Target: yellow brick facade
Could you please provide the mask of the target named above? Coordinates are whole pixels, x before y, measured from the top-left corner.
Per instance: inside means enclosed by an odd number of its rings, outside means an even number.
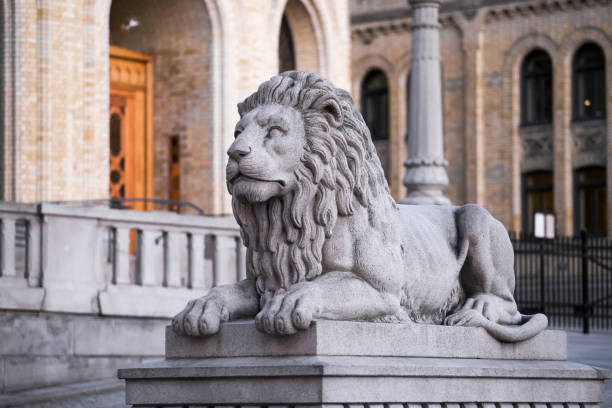
[[[475,202],[485,206],[511,230],[521,230],[521,184],[522,164],[519,117],[520,65],[524,57],[535,48],[543,49],[551,56],[553,63],[553,99],[554,203],[559,234],[572,234],[574,222],[573,172],[577,165],[573,125],[571,121],[571,96],[572,58],[578,47],[586,42],[595,42],[603,49],[606,59],[606,114],[604,136],[609,158],[612,149],[612,1],[495,1],[480,1],[478,8],[461,1],[444,1],[441,7],[441,49],[445,150],[450,181],[446,193],[455,204]],[[362,81],[367,72],[374,68],[383,69],[390,81],[390,146],[392,170],[389,178],[395,199],[405,196],[402,163],[406,156],[404,139],[406,132],[406,80],[410,67],[410,12],[407,6],[390,5],[381,9],[380,2],[368,2],[373,6],[368,9],[366,2],[356,0],[360,7],[352,6],[352,91],[358,98]],[[607,165],[608,214],[612,214],[612,166]],[[608,217],[608,231],[612,231],[612,217]]]
[[[184,197],[212,214],[226,214],[232,212],[224,180],[225,152],[233,139],[233,128],[237,118],[236,104],[278,71],[278,38],[283,12],[289,16],[289,24],[304,35],[294,38],[298,69],[316,70],[343,88],[350,88],[350,32],[347,1],[305,0],[197,0],[172,2],[174,9],[165,11],[167,0],[151,0],[128,12],[141,12],[143,24],[157,24],[159,29],[150,33],[154,42],[170,56],[177,45],[199,47],[199,58],[185,57],[191,50],[179,49],[173,65],[181,64],[181,77],[171,70],[157,73],[155,91],[160,97],[156,104],[159,115],[155,120],[155,194],[164,199],[167,193],[166,136],[173,132],[185,132],[182,176]],[[2,0],[0,15],[2,46],[2,160],[2,199],[26,202],[38,201],[103,199],[108,197],[109,123],[109,22],[112,4],[110,0]],[[125,40],[122,44],[147,51],[147,47]],[[185,99],[190,90],[200,93]],[[180,81],[180,86],[172,88],[172,81]],[[119,9],[127,3],[116,0]],[[171,113],[173,109],[180,111],[180,115]]]
[[[114,9],[122,20],[137,12],[144,26],[159,23],[159,29],[146,32],[149,43],[111,32],[111,0],[2,0],[1,18],[2,46],[2,127],[1,198],[20,202],[108,198],[109,123],[109,35],[117,45],[157,55],[159,68],[155,75],[154,189],[156,198],[168,197],[167,136],[181,134],[181,197],[203,208],[208,214],[226,214],[232,211],[224,180],[225,151],[231,142],[237,114],[235,104],[278,70],[278,39],[282,14],[286,14],[293,32],[297,68],[317,71],[342,88],[350,89],[359,105],[361,81],[372,68],[379,68],[388,76],[390,97],[389,181],[395,198],[402,198],[407,125],[407,78],[410,71],[410,11],[404,0],[180,0],[168,9],[166,0],[150,0],[142,10],[130,9],[130,1],[117,0]],[[571,120],[571,67],[574,51],[587,40],[597,43],[606,54],[607,116],[604,125],[607,156],[612,152],[612,1],[484,0],[476,4],[449,0],[443,2],[440,15],[445,150],[450,184],[445,191],[454,203],[476,202],[484,205],[511,230],[521,229],[521,176],[523,172],[519,100],[520,64],[526,54],[537,47],[546,51],[553,61],[554,195],[559,234],[573,234],[574,202],[573,172],[577,165],[575,127]],[[612,165],[608,167],[608,214],[612,214]],[[608,230],[612,232],[612,217],[608,217]]]

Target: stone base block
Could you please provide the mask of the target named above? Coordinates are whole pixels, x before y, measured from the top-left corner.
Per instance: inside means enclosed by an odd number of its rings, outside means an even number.
[[[611,376],[608,371],[566,361],[566,340],[564,331],[546,331],[526,342],[515,344],[499,343],[481,329],[418,325],[317,321],[310,329],[295,336],[275,337],[258,332],[252,322],[236,322],[224,324],[218,336],[202,339],[177,336],[169,329],[166,333],[166,360],[119,371],[119,377],[126,380],[126,401],[135,406],[243,406],[247,405],[338,406],[349,408],[353,405],[385,408],[436,407],[443,403],[447,408],[476,408],[477,404],[499,404],[499,408],[528,408],[530,403],[555,408],[580,408],[578,404],[595,406],[603,399],[603,381]]]

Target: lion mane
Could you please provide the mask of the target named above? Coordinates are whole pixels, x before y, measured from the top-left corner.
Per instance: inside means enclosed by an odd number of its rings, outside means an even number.
[[[294,190],[285,195],[272,198],[264,203],[244,203],[232,198],[233,211],[241,230],[241,235],[247,250],[246,265],[248,278],[254,278],[259,295],[287,288],[296,283],[313,279],[322,273],[322,249],[326,239],[331,237],[338,216],[352,216],[356,205],[364,206],[369,209],[374,200],[385,196],[396,206],[389,193],[387,183],[367,126],[348,92],[334,87],[331,82],[313,73],[293,71],[286,71],[261,84],[257,91],[238,104],[238,110],[241,117],[258,106],[266,104],[278,104],[296,109],[301,112],[305,128],[306,142],[300,161],[293,175],[296,181]]]

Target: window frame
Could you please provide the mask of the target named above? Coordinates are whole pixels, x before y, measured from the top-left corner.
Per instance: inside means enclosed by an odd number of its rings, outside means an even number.
[[[520,73],[520,126],[527,126],[548,125],[553,123],[553,63],[550,54],[542,48],[536,48],[527,53],[521,62]],[[532,84],[534,80],[536,84],[536,91],[532,94],[549,93],[549,101],[540,101],[539,106],[535,106],[536,114],[534,115],[535,120],[527,120],[528,114],[527,110],[528,108],[528,79]],[[544,56],[548,59],[549,65],[548,70],[543,70],[539,71],[535,70],[531,72],[527,71],[529,64],[533,59]],[[548,92],[546,92],[547,85],[545,80],[548,80]]]
[[[606,116],[606,57],[601,46],[595,42],[589,41],[579,46],[576,50],[572,59],[572,91],[571,95],[572,101],[572,121],[576,122],[596,120],[605,120]],[[578,97],[579,89],[579,76],[583,75],[592,74],[588,78],[592,92],[596,92],[597,84],[595,84],[597,72],[601,72],[603,79],[603,97],[601,101],[601,105],[602,117],[586,114],[580,114],[580,110],[581,102]],[[588,52],[589,47],[593,50],[598,50],[601,54],[601,65],[596,65],[579,67],[578,64],[582,53]],[[593,106],[592,112],[597,112]]]
[[[390,92],[388,76],[386,74],[381,68],[371,68],[366,74],[361,82],[361,112],[370,131],[373,142],[390,140]],[[369,116],[367,110],[367,99],[373,97],[382,98],[383,96],[386,107],[386,116],[384,126],[385,133],[384,137],[376,137],[379,135],[375,132],[380,127],[374,126],[377,122],[370,125],[367,120]],[[384,79],[385,87],[377,90],[367,90],[367,85],[369,81],[373,81],[377,75],[381,75]]]
[[[582,188],[590,188],[592,193],[598,188],[604,188],[607,196],[607,170],[606,166],[584,166],[574,170],[573,174],[574,196],[573,198],[574,202],[574,234],[580,233],[581,229],[581,221],[580,217],[581,213],[580,200],[580,193]],[[580,182],[580,176],[581,172],[595,169],[603,171],[604,178],[603,181],[592,181]],[[607,221],[608,216],[607,212],[607,208],[605,208],[606,216],[606,223],[604,231],[591,231],[587,226],[586,228],[589,234],[601,236],[605,236],[608,232]],[[595,220],[593,221],[596,227],[598,224],[598,212],[594,211]],[[604,205],[607,206],[607,198]],[[594,206],[597,201],[598,200],[594,200]]]
[[[554,206],[554,172],[549,170],[536,170],[522,173],[521,178],[521,202],[522,210],[521,223],[522,231],[527,234],[534,234],[529,228],[530,222],[528,211],[528,202],[527,198],[530,193],[538,193],[540,208],[543,207],[543,193],[550,192],[553,194],[553,208]],[[551,185],[528,186],[527,179],[531,176],[535,176],[541,174],[550,174],[551,178]]]

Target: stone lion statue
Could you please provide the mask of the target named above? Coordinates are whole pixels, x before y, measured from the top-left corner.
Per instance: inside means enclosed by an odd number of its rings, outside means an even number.
[[[479,205],[449,206],[417,206],[399,205],[392,199],[368,129],[349,94],[314,73],[290,71],[274,77],[260,85],[259,89],[238,105],[240,117],[235,129],[235,140],[228,151],[227,186],[233,200],[233,211],[247,249],[247,279],[232,285],[214,287],[206,296],[191,301],[173,320],[174,331],[185,335],[204,336],[216,334],[222,321],[254,317],[258,329],[273,334],[289,334],[308,328],[313,319],[353,320],[381,322],[410,322],[483,327],[493,336],[503,341],[518,341],[532,337],[548,325],[545,315],[524,316],[519,313],[514,298],[513,250],[505,227]]]

